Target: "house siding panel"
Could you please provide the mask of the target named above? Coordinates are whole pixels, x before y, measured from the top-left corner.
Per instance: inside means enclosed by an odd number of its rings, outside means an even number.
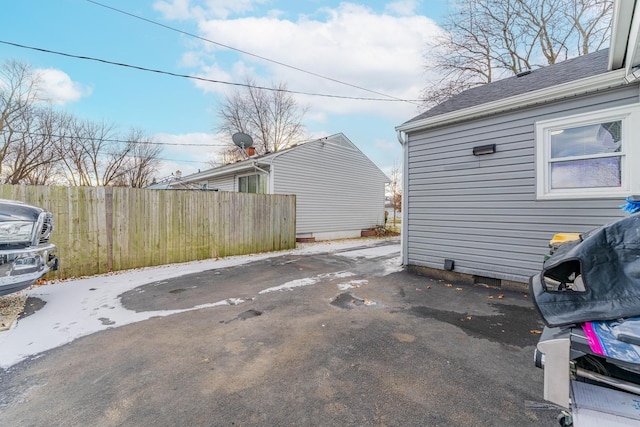
[[[369,228],[384,223],[384,188],[387,177],[349,141],[339,145],[331,142],[316,141],[299,147],[273,159],[274,180],[273,185],[274,194],[296,194],[297,210],[297,230],[298,235],[358,230]]]
[[[236,191],[235,180],[235,175],[229,175],[220,177],[212,178],[207,181],[207,185],[209,189],[216,189],[220,191],[229,191],[231,192]]]
[[[408,141],[406,220],[406,264],[442,269],[445,258],[455,260],[455,270],[463,273],[524,282],[539,270],[550,239],[557,232],[584,232],[624,216],[619,207],[624,201],[620,199],[536,200],[535,161],[535,122],[626,105],[638,102],[638,86],[629,87],[501,114],[481,119],[409,134]],[[494,143],[498,146],[495,154],[476,157],[472,155],[472,147]]]

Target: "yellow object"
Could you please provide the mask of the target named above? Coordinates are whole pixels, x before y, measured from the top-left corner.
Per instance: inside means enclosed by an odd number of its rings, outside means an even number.
[[[553,236],[549,243],[556,246],[565,243],[572,241],[579,240],[580,238],[580,233],[558,233]]]

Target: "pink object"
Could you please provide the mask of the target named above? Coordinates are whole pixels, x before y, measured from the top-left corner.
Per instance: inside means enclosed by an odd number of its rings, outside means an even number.
[[[603,347],[601,342],[593,328],[591,322],[587,322],[582,325],[583,330],[588,341],[590,347],[593,352],[600,355],[607,355]]]

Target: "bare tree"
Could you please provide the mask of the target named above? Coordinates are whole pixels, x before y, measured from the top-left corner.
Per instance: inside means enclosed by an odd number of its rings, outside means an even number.
[[[575,0],[567,5],[569,9],[568,18],[572,20],[577,36],[577,47],[582,55],[590,52],[588,51],[598,50],[604,47],[608,41],[612,24],[610,16],[612,12],[612,1],[608,0]],[[572,4],[574,9],[571,10]]]
[[[387,185],[387,194],[391,201],[393,209],[393,221],[395,226],[397,216],[397,212],[401,212],[402,188],[402,178],[401,169],[396,160],[394,160],[392,168],[390,174],[390,181]]]
[[[153,143],[153,141],[140,130],[136,129],[131,129],[127,137],[127,143],[132,146],[129,155],[130,156],[126,164],[122,182],[126,186],[137,188],[142,188],[151,183],[154,174],[157,170],[160,162],[159,157],[162,150],[161,146]]]
[[[117,185],[123,176],[126,176],[127,170],[127,162],[136,144],[129,141],[123,144],[110,144],[109,149],[103,154],[106,154],[106,159],[97,160],[97,163],[102,165],[102,174],[97,180],[97,185],[108,186],[113,185]]]
[[[115,125],[102,122],[82,121],[71,117],[66,133],[59,144],[61,153],[66,153],[61,161],[64,165],[66,179],[70,185],[91,186],[129,185],[127,181],[127,173],[132,167],[130,159],[139,144],[140,131],[132,131],[128,140],[120,140],[115,132]]]
[[[446,31],[434,48],[430,49],[425,56],[426,70],[436,75],[439,80],[424,89],[422,95],[425,105],[430,106],[440,102],[464,90],[528,70],[551,64],[600,49],[609,41],[613,0],[458,0],[454,12],[449,15],[444,26]]]
[[[0,64],[0,174],[2,174],[6,158],[11,150],[12,144],[16,139],[15,131],[24,116],[24,111],[32,108],[38,98],[38,80],[28,64],[12,60],[8,60]]]
[[[286,91],[286,85],[282,83],[277,86],[275,91],[266,90],[257,88],[255,81],[246,77],[245,82],[246,86],[243,90],[239,90],[226,97],[220,108],[218,115],[221,120],[218,130],[229,135],[239,132],[247,133],[252,136],[257,153],[276,152],[292,145],[304,138],[305,131],[302,122],[306,109],[299,106],[295,99]],[[231,147],[224,155],[231,160],[241,158],[241,154],[235,147]]]
[[[15,121],[12,127],[11,138],[8,142],[7,154],[5,158],[6,168],[4,181],[9,184],[17,184],[31,182],[46,184],[52,177],[61,152],[57,149],[59,136],[57,132],[59,122],[57,113],[49,107],[32,107],[21,109],[20,119]]]
[[[59,145],[59,151],[61,155],[61,162],[63,165],[64,175],[68,185],[75,186],[91,186],[88,170],[88,160],[82,142],[82,122],[74,117],[67,116],[66,126]]]
[[[221,151],[217,153],[216,158],[217,159],[207,162],[213,168],[223,165],[236,162],[237,161],[242,160],[247,157],[236,145],[231,145],[226,147]]]
[[[80,120],[64,112],[58,112],[43,103],[38,88],[38,77],[27,64],[9,60],[0,65],[0,182],[10,183],[47,184],[53,182],[65,182],[71,185],[95,186],[120,185],[142,186],[149,181],[149,175],[158,167],[160,148],[152,143],[140,131],[132,130],[126,140],[118,140],[112,124]]]

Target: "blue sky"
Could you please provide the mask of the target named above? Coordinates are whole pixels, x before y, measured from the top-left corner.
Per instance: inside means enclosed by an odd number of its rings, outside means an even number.
[[[423,68],[426,46],[441,30],[437,24],[448,12],[447,0],[352,1],[210,0],[95,0],[102,4],[210,40],[321,75],[403,99],[417,99],[427,80]],[[381,98],[375,94],[343,85],[191,37],[85,0],[3,0],[0,18],[0,41],[221,81],[242,82],[247,75],[266,86],[285,81],[289,90],[354,97]],[[178,169],[187,174],[210,168],[206,163],[229,139],[216,133],[218,104],[233,86],[198,81],[50,54],[0,43],[0,61],[14,59],[30,64],[40,75],[49,97],[56,106],[80,118],[114,123],[124,135],[131,126],[142,130],[159,142],[181,144],[164,146],[159,179]],[[304,123],[310,138],[342,132],[388,174],[394,162],[401,164],[401,150],[393,127],[420,113],[418,106],[409,103],[349,100],[295,94],[296,102],[308,108]]]

